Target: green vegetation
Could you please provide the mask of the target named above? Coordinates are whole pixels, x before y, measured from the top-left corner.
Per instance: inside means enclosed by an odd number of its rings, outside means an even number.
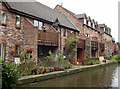
[[[67,59],[69,60],[69,59],[73,60],[75,58],[77,50],[76,48],[76,44],[80,41],[75,37],[74,36],[69,38],[68,38],[66,43],[65,46],[65,54]]]
[[[88,65],[100,64],[101,63],[97,60],[92,60],[92,59],[88,61],[87,64]]]
[[[4,60],[2,60],[2,85],[3,89],[5,87],[11,87],[9,88],[14,87],[18,84],[18,80],[21,76],[21,73],[20,75],[18,68],[17,70],[17,65],[13,64],[12,62],[6,63],[5,64]]]
[[[120,54],[113,56],[110,61],[116,61],[120,62]]]

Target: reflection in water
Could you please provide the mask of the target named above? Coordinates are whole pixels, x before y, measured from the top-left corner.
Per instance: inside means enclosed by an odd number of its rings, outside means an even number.
[[[22,86],[25,87],[29,87],[27,86],[32,87],[112,87],[110,86],[114,87],[118,87],[118,69],[120,69],[120,64],[117,68],[117,64],[112,65],[108,66],[95,69],[90,70],[88,71],[82,72],[75,74],[71,75],[58,78],[49,80],[43,81],[36,83]]]

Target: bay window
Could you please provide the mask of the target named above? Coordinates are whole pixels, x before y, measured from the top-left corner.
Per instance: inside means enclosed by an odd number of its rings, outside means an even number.
[[[16,15],[16,23],[15,24],[16,28],[20,28],[21,26],[21,17],[18,15]]]
[[[6,25],[7,23],[7,15],[6,11],[1,11],[2,17],[2,25]]]

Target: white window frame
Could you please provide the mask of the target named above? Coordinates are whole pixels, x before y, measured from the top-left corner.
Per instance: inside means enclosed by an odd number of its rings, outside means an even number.
[[[0,49],[1,53],[1,56],[0,57],[2,57],[2,44],[0,44],[1,50]]]
[[[3,24],[7,24],[7,15],[6,11],[2,10],[1,12],[1,16],[2,15],[4,11],[5,15],[5,18],[4,16],[5,21],[4,23],[3,18],[2,16],[1,22]]]
[[[5,58],[5,53],[4,44],[1,44],[1,51],[0,49],[1,53],[1,57],[0,58],[4,58],[3,59]]]
[[[38,23],[39,23],[38,27],[39,25],[39,30],[42,30],[43,23],[39,21]]]
[[[104,33],[105,31],[105,26],[104,28]]]
[[[16,15],[16,27],[20,28],[21,26],[21,16],[20,15]],[[19,20],[17,18],[18,16]]]
[[[38,21],[36,20],[34,20],[34,26],[37,27],[38,27]]]
[[[86,20],[87,21],[84,17],[84,24],[86,24]]]
[[[91,22],[89,21],[88,21],[88,26],[92,27],[91,26]]]

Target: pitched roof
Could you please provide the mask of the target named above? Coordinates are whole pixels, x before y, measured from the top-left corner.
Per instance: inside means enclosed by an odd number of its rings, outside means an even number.
[[[86,14],[84,12],[83,14],[79,14],[75,15],[77,19],[78,18],[87,18]]]
[[[76,14],[72,12],[65,8],[60,5],[56,5],[62,7],[63,9],[69,13],[74,16]]]
[[[10,7],[11,9],[19,11],[30,15],[34,16],[38,18],[43,19],[50,22],[54,22],[56,19],[57,17],[60,23],[60,25],[73,29],[78,31],[73,25],[65,16],[64,14],[60,13],[57,11],[48,7],[49,6],[46,6],[34,0],[32,0],[30,3],[29,0],[24,0],[27,2],[10,2],[10,0],[6,0],[6,1]]]
[[[98,24],[99,29],[100,27],[104,27],[106,25],[104,24]]]

